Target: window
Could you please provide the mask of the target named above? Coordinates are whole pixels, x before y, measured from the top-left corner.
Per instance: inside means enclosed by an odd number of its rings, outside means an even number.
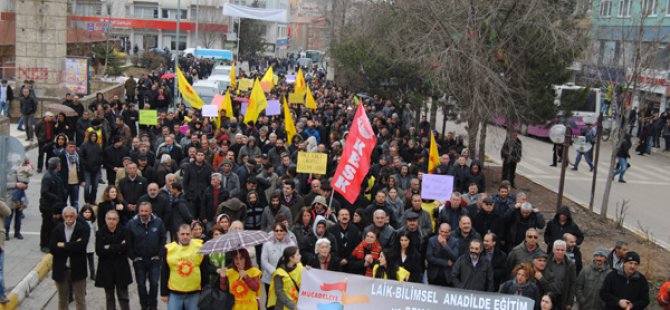
[[[621,17],[630,17],[632,0],[620,0],[619,3],[619,12],[618,16]]]
[[[136,6],[134,8],[134,16],[137,18],[143,18],[147,19],[158,18],[158,8],[156,7]]]
[[[612,0],[602,0],[600,3],[600,12],[599,16],[602,17],[609,17],[611,16],[612,6]]]
[[[164,19],[176,19],[177,10],[175,9],[162,9],[162,12],[161,17]],[[187,19],[187,10],[179,10],[181,11],[181,15],[180,19]]]
[[[75,14],[79,16],[100,16],[102,13],[102,7],[100,3],[78,3],[76,6],[76,10]]]
[[[656,11],[657,1],[655,0],[643,0],[641,6],[642,10],[642,14],[645,16],[656,16]]]

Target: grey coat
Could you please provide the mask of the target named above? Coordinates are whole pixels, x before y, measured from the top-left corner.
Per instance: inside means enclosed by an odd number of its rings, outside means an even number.
[[[601,268],[599,268],[593,263],[582,270],[577,278],[576,287],[576,297],[580,309],[591,310],[605,309],[605,304],[599,296],[600,289],[605,278],[611,270],[606,264]]]
[[[275,220],[276,215],[282,215],[286,217],[290,221],[292,221],[291,212],[289,208],[285,206],[280,205],[279,209],[275,215],[271,210],[269,206],[265,207],[261,216],[261,220],[260,224],[263,231],[270,232],[274,228]]]
[[[264,243],[262,247],[261,260],[261,264],[262,274],[261,281],[266,284],[270,284],[278,262],[282,255],[285,248],[290,246],[294,246],[296,245],[287,234],[282,242],[273,237],[272,241]]]

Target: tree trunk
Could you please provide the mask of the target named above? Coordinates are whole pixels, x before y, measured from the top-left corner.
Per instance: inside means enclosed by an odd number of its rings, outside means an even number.
[[[479,122],[476,117],[468,117],[467,123],[467,127],[468,143],[467,143],[470,153],[470,155],[474,157],[475,154],[473,152],[475,149],[476,144],[477,146],[477,137],[479,130]]]
[[[486,151],[486,147],[487,129],[488,125],[486,121],[482,121],[481,123],[481,127],[479,135],[479,145],[477,158],[478,158],[482,167],[485,165]],[[472,152],[471,150],[471,155],[475,155]]]
[[[436,116],[438,108],[438,100],[434,97],[431,96],[430,99],[430,117],[429,121],[431,125],[431,127],[434,127],[436,123]]]

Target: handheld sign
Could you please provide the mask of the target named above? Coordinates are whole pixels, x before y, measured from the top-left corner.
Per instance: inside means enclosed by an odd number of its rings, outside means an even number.
[[[453,191],[453,187],[454,181],[453,176],[447,175],[423,174],[422,178],[421,191],[421,199],[428,199],[444,201],[449,200]]]
[[[158,124],[157,119],[157,110],[139,110],[139,124],[142,125],[156,125]]]
[[[328,157],[327,154],[320,153],[300,152],[298,153],[297,168],[297,173],[305,173],[326,174]]]

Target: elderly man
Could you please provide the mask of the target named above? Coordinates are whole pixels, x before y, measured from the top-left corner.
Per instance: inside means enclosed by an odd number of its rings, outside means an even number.
[[[86,249],[90,236],[90,226],[83,221],[77,221],[77,210],[72,207],[65,207],[62,212],[63,222],[58,224],[52,232],[49,244],[50,252],[53,256],[53,266],[52,277],[56,284],[58,295],[58,309],[63,310],[68,309],[68,298],[70,291],[70,282],[74,293],[76,305],[76,309],[86,309],[85,293],[86,287],[87,270]]]
[[[383,209],[379,209],[374,212],[372,217],[373,219],[373,223],[367,226],[364,230],[363,235],[366,235],[368,232],[373,231],[377,234],[379,241],[383,249],[389,249],[395,245],[396,239],[396,234],[393,228],[388,224],[387,219],[387,214]]]
[[[509,250],[520,243],[524,240],[525,231],[531,228],[541,229],[545,227],[545,221],[543,216],[538,208],[533,207],[533,205],[527,202],[522,203],[517,203],[515,208],[507,210],[503,218],[505,225],[505,231],[507,232],[506,245]]]
[[[539,248],[538,243],[539,234],[536,228],[531,228],[526,231],[525,238],[524,242],[514,247],[507,257],[507,263],[508,271],[510,271],[519,264],[524,263],[530,263],[533,259],[534,253],[543,251]]]
[[[417,214],[419,228],[423,236],[429,236],[433,234],[433,230],[431,218],[431,215],[422,208],[422,200],[420,194],[413,194],[411,202],[411,210],[406,211],[411,211]],[[410,212],[405,212],[401,221],[402,223],[406,223],[407,219],[407,214]]]
[[[584,268],[578,275],[575,290],[577,302],[580,309],[604,309],[605,305],[599,295],[599,291],[603,283],[605,278],[610,271],[606,264],[608,252],[605,248],[599,247],[593,252],[593,259],[592,263]]]
[[[601,299],[605,302],[605,309],[645,309],[649,303],[649,285],[647,280],[644,275],[639,272],[640,256],[635,252],[631,251],[625,253],[622,259],[624,264],[623,270],[615,270],[611,272],[606,276],[599,294]]]
[[[472,227],[472,222],[470,217],[464,214],[459,220],[458,225],[458,229],[455,234],[455,236],[459,241],[459,256],[467,253],[469,245],[472,240],[482,240],[481,235],[475,231]]]
[[[552,249],[552,253],[549,257],[546,270],[552,273],[554,277],[554,283],[556,287],[556,292],[559,298],[558,299],[559,309],[571,309],[573,305],[575,294],[576,272],[575,263],[566,257],[567,245],[565,241],[561,240],[556,240]]]
[[[468,215],[467,207],[467,203],[461,198],[461,194],[457,192],[453,192],[450,197],[450,201],[446,202],[444,206],[440,208],[437,218],[437,226],[441,223],[448,223],[452,227],[457,227],[459,224],[460,218],[465,215]]]

